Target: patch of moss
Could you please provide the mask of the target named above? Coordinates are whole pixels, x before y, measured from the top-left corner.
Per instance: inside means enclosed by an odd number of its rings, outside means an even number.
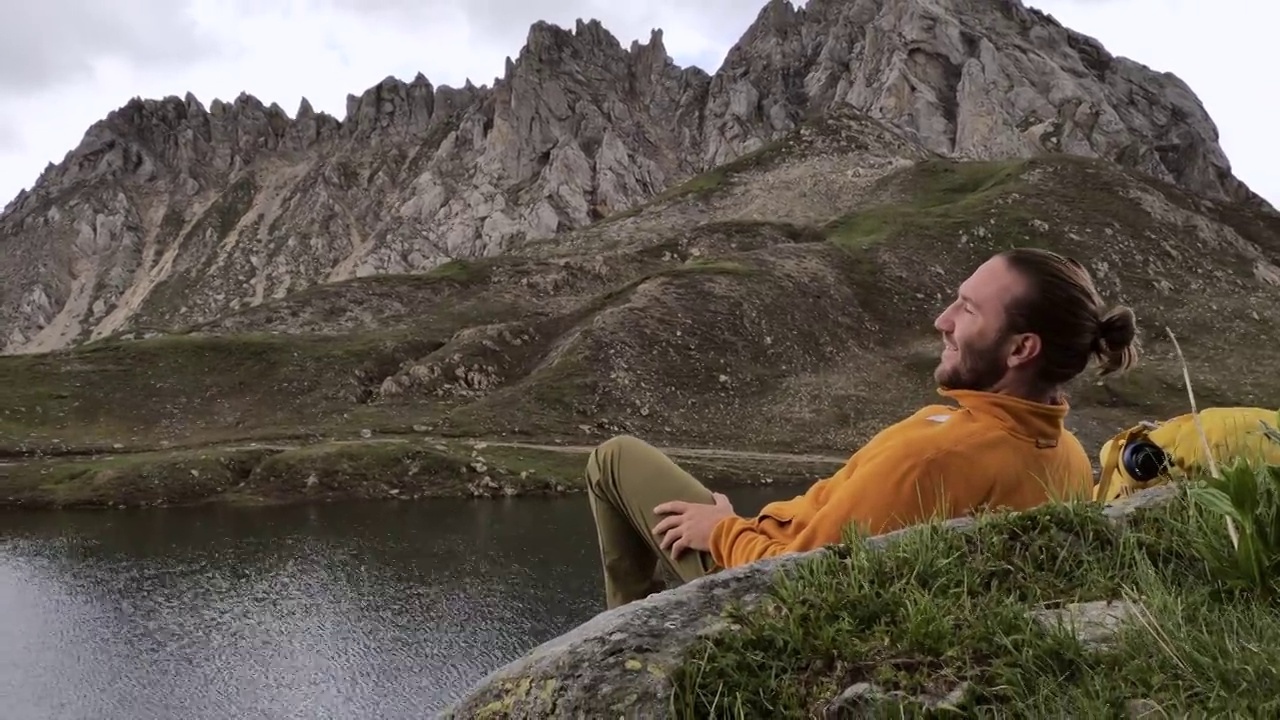
[[[322,282],[291,292],[283,298],[270,299],[259,305],[245,307],[225,313],[211,320],[190,325],[183,332],[194,332],[243,322],[248,325],[267,324],[272,316],[302,315],[305,309],[320,308],[319,313],[333,317],[352,310],[363,311],[383,300],[396,305],[412,305],[418,307],[432,307],[434,300],[447,292],[485,284],[496,270],[518,264],[510,257],[484,257],[451,260],[423,273],[373,275],[332,282]],[[382,317],[380,324],[389,325],[394,318]],[[417,319],[419,313],[409,313],[408,318]]]
[[[912,200],[915,204],[925,207],[952,205],[958,202],[983,199],[984,194],[1008,187],[1017,180],[1027,167],[1027,162],[1023,160],[985,161],[957,161],[937,159],[919,163],[912,168],[912,184],[915,190]]]
[[[729,185],[735,175],[757,170],[767,169],[773,163],[784,158],[797,141],[789,135],[728,162],[692,177],[659,193],[648,201],[605,217],[596,224],[603,225],[636,216],[648,208],[660,206],[678,200],[704,200]]]
[[[287,335],[248,333],[227,336],[163,335],[147,339],[103,341],[68,351],[44,355],[0,357],[0,448],[12,449],[53,437],[69,445],[110,443],[121,437],[145,437],[151,442],[170,439],[214,441],[228,437],[245,437],[260,429],[316,429],[337,421],[356,403],[363,402],[378,384],[406,359],[426,354],[444,342],[429,334],[401,329],[336,335]]]
[[[792,143],[788,137],[765,145],[753,151],[698,175],[660,194],[652,200],[650,204],[660,204],[678,199],[703,199],[726,185],[734,175],[767,168],[771,161],[781,158]]]
[[[465,259],[453,259],[431,269],[425,276],[435,279],[445,279],[463,281],[473,277],[477,268],[477,262]]]
[[[721,274],[744,275],[752,273],[754,269],[738,260],[707,258],[694,258],[680,265],[661,272],[660,274],[673,275],[706,273],[711,274]]]
[[[933,233],[972,224],[982,213],[990,211],[993,197],[1014,189],[1027,164],[1023,161],[983,162],[961,162],[931,159],[883,179],[881,184],[891,189],[903,188],[901,200],[871,206],[832,221],[823,229],[828,239],[840,247],[855,249],[879,242],[895,234],[922,231]]]
[[[477,447],[466,443],[391,436],[368,440],[330,441],[307,445],[229,446],[104,454],[97,457],[35,460],[7,466],[0,475],[0,504],[40,508],[170,505],[185,505],[207,502],[285,502],[398,497],[404,498],[469,496],[474,482],[488,476],[494,483],[481,486],[496,495],[580,491],[584,455],[533,448]]]
[[[224,191],[206,213],[219,239],[227,238],[251,207],[257,190],[256,183],[251,175],[246,174],[240,177]]]
[[[180,505],[197,503],[230,490],[247,479],[253,468],[273,451],[263,449],[205,449],[171,451],[156,453],[105,455],[100,457],[28,462],[5,467],[0,476],[0,504],[28,507],[87,507],[155,505]]]
[[[172,204],[165,211],[156,235],[157,246],[162,250],[166,248],[179,240],[186,221],[182,210],[177,204]]]
[[[775,222],[751,220],[729,220],[704,223],[694,228],[693,232],[699,236],[721,236],[735,240],[740,239],[754,241],[762,237],[776,237],[794,243],[819,242],[825,239],[822,231],[812,226],[783,222]]]

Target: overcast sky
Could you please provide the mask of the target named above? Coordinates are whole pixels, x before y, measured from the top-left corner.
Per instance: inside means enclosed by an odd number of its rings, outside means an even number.
[[[390,74],[408,80],[420,71],[437,85],[490,84],[502,71],[505,57],[517,55],[531,23],[541,18],[571,28],[576,18],[598,18],[626,45],[633,39],[647,40],[651,28],[662,27],[668,50],[680,64],[697,64],[711,73],[755,16],[765,0],[650,0],[629,6],[614,0],[17,0],[0,0],[0,207],[78,143],[87,127],[134,96],[159,97],[193,92],[207,107],[214,97],[230,100],[245,90],[268,104],[276,101],[292,115],[304,95],[318,109],[343,118],[347,93],[357,94]],[[1182,77],[1200,97],[1219,128],[1222,143],[1238,177],[1280,208],[1280,160],[1271,106],[1280,87],[1276,74],[1275,28],[1280,27],[1280,4],[1274,0],[1039,0],[1028,3],[1054,15],[1067,26],[1098,38],[1110,51]]]

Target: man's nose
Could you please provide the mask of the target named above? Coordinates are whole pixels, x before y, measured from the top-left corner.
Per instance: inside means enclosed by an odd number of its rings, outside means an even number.
[[[935,318],[934,325],[935,329],[941,332],[951,332],[950,312],[949,308],[945,310]]]

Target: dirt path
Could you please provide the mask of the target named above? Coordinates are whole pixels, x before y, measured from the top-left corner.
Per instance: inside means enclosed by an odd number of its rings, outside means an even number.
[[[778,462],[844,465],[849,458],[826,455],[773,453],[750,451],[727,450],[706,448],[664,447],[659,446],[660,450],[670,455],[683,457]],[[491,446],[501,447],[524,448],[546,451],[585,454],[590,452],[595,446],[575,445],[551,445],[490,440],[468,440],[469,445],[479,443]]]
[[[364,445],[398,444],[414,442],[463,444],[467,446],[521,448],[538,451],[586,455],[595,445],[582,445],[529,443],[489,438],[447,438],[422,435],[407,436],[388,436],[326,440],[323,444]],[[674,457],[803,464],[844,465],[848,457],[817,454],[794,454],[708,448],[672,447],[659,446],[660,450]],[[262,450],[284,451],[306,447],[301,443],[264,440],[260,442],[242,442],[220,443],[194,447],[174,447],[168,449],[178,451],[220,450],[227,451]],[[57,459],[74,460],[94,456],[161,451],[153,448],[138,448],[102,453],[67,453],[58,455]],[[21,464],[27,460],[7,459],[0,461],[0,467]]]
[[[389,437],[359,438],[329,441],[325,444],[346,444],[350,445],[406,443],[412,441],[445,443],[450,442],[473,446],[520,448],[569,454],[588,454],[595,445],[566,445],[530,443],[481,438],[446,438],[427,436]],[[849,458],[829,455],[776,453],[708,448],[666,447],[659,446],[660,450],[670,455],[680,457],[794,463],[844,465]],[[232,446],[225,449],[290,449],[297,446],[271,443]]]

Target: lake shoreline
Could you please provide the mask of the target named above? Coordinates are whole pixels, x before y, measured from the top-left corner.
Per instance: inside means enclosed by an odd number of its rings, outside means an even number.
[[[272,506],[374,500],[420,501],[435,498],[493,498],[562,496],[583,492],[583,471],[589,446],[560,446],[439,438],[401,437],[326,441],[300,445],[272,441],[163,449],[114,447],[110,451],[67,447],[60,453],[26,460],[9,456],[0,461],[0,508],[25,510],[106,509],[224,505]],[[707,484],[719,487],[804,484],[831,475],[843,461],[835,457],[800,455],[794,456],[712,449],[671,449],[672,459]]]

